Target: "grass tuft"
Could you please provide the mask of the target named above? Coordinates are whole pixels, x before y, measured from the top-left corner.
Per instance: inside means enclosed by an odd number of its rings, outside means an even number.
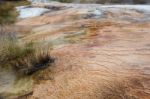
[[[9,35],[4,34],[6,35],[1,34],[0,37],[0,65],[1,67],[10,66],[16,70],[19,73],[26,75],[30,75],[39,70],[51,65],[54,61],[50,54],[50,49],[48,49],[44,50],[34,46],[33,42],[31,42],[24,44],[20,44],[17,40],[13,38]]]

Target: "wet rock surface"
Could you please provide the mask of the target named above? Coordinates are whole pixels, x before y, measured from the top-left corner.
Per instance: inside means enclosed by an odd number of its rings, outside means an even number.
[[[33,6],[48,7],[54,6],[59,7],[65,7],[62,9],[46,13],[40,16],[32,18],[23,19],[17,22],[16,26],[28,27],[32,27],[31,31],[28,35],[20,34],[25,36],[21,36],[20,40],[25,41],[30,41],[41,42],[43,46],[53,45],[52,55],[57,59],[55,65],[51,70],[47,69],[43,74],[45,74],[47,79],[42,81],[38,84],[34,85],[33,94],[28,97],[30,99],[51,99],[113,99],[134,99],[150,99],[150,60],[149,62],[150,54],[150,14],[149,5],[143,6],[134,6],[128,5],[124,6],[120,5],[111,5],[107,6],[95,4],[92,5],[88,4],[64,4],[58,3],[54,4],[48,3],[50,4],[37,4]]]

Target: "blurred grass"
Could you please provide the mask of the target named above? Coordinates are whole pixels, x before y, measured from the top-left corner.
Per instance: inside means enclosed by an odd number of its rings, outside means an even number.
[[[6,2],[11,3],[15,6],[21,6],[30,5],[31,3],[27,0],[6,0]]]
[[[7,25],[13,24],[16,20],[17,18],[18,12],[16,11],[15,6],[13,3],[9,2],[0,2],[0,26],[1,24],[0,28],[2,28],[2,26]]]
[[[6,35],[1,33],[0,36],[0,66],[3,68],[5,68],[5,66],[10,66],[15,69],[18,73],[23,73],[21,74],[29,75],[37,71],[50,65],[50,63],[53,63],[54,61],[50,54],[50,49],[41,49],[39,45],[39,47],[35,47],[33,42],[31,42],[23,44],[18,42],[16,37],[15,36],[11,36],[9,33]]]

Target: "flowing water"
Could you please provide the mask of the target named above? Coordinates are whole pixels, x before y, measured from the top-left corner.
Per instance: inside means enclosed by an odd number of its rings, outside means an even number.
[[[28,8],[24,7],[20,6],[22,7],[17,7],[17,9],[20,13],[19,18],[25,18],[32,17],[39,16],[44,13],[48,11],[51,11],[45,8],[40,8],[36,7],[34,8],[26,7]]]

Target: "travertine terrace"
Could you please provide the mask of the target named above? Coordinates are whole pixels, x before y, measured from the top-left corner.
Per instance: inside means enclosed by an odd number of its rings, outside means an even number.
[[[26,97],[32,99],[150,99],[150,11],[149,6],[131,6],[133,5],[123,7],[118,5],[110,6],[106,6],[98,4],[75,4],[53,3],[47,3],[43,4],[35,4],[31,7],[43,7],[51,10],[44,13],[40,16],[22,19],[18,20],[15,27],[19,27],[22,29],[17,31],[30,31],[26,33],[19,34],[20,40],[25,42],[30,41],[40,42],[44,46],[53,46],[52,54],[56,59],[54,66],[44,71],[45,79],[43,76],[39,83],[33,86],[33,94]]]

